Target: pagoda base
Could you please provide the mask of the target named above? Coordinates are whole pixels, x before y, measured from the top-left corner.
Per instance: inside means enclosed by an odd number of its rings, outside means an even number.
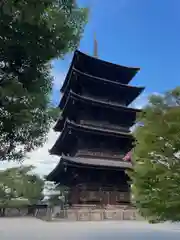
[[[100,209],[98,210],[102,209],[113,210],[122,209],[126,210],[127,209],[134,209],[134,208],[130,202],[129,204],[125,204],[113,205],[102,205],[86,204],[75,204],[70,207],[70,209],[74,209],[79,210],[79,209],[83,210],[84,209],[89,210]]]
[[[140,218],[138,214],[136,209],[132,206],[128,205],[121,206],[123,205],[116,206],[118,205],[112,206],[106,206],[105,208],[101,208],[97,206],[91,205],[73,205],[73,206],[64,210],[60,210],[60,212],[56,212],[56,214],[53,214],[53,216],[52,220],[59,220],[64,221],[62,220],[69,221],[99,221],[112,220],[116,221],[129,220],[139,220]]]

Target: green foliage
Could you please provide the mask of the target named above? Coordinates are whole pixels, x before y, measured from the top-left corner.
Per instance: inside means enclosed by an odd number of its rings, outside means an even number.
[[[6,206],[10,206],[14,205],[18,203],[20,204],[24,204],[28,202],[30,204],[34,204],[36,203],[43,198],[43,193],[42,193],[44,186],[44,181],[38,176],[34,174],[32,174],[33,167],[31,166],[23,166],[21,167],[10,168],[8,169],[0,172],[0,205]],[[25,199],[23,200],[17,200],[20,198]]]
[[[3,2],[0,10],[1,12],[1,16],[0,27],[2,36],[0,39],[0,45],[2,47],[1,57],[5,64],[9,63],[9,66],[6,65],[6,70],[13,65],[15,70],[24,70],[29,66],[33,67],[31,64],[35,65],[44,63],[54,58],[63,57],[65,53],[74,50],[78,45],[85,23],[87,14],[87,9],[81,9],[76,5],[74,5],[72,0],[38,0],[40,1],[32,0],[8,0]]]
[[[51,67],[49,63],[52,59],[59,58],[63,58],[65,54],[72,51],[78,46],[87,18],[87,9],[80,8],[71,0],[7,0],[1,2],[0,13],[1,17],[0,24],[0,160],[21,160],[27,152],[42,145],[44,141],[52,121],[55,117],[55,113],[50,106],[50,96],[52,88],[52,78],[50,74]]]
[[[40,92],[36,94],[35,92],[30,93],[28,90],[23,87],[21,83],[20,83],[14,79],[4,82],[0,88],[0,97],[2,105],[1,104],[0,111],[0,160],[21,160],[26,152],[33,150],[34,148],[43,144],[46,135],[53,120],[51,114],[52,110],[48,106],[48,100],[44,93]],[[48,81],[50,85],[51,79],[50,76]],[[45,79],[42,75],[41,77]]]
[[[138,121],[143,122],[143,127],[137,127],[135,134],[137,142],[133,155],[134,167],[134,171],[130,175],[133,181],[133,192],[136,205],[142,215],[151,221],[155,222],[168,220],[173,221],[180,221],[180,87],[177,88],[162,95],[155,95],[150,97],[148,104],[140,115]]]

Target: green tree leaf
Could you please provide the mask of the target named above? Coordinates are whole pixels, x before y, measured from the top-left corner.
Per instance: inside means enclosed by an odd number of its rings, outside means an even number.
[[[0,201],[1,205],[7,206],[14,200],[18,201],[18,199],[22,198],[26,200],[30,204],[34,204],[38,203],[38,201],[42,200],[44,196],[43,194],[44,184],[44,180],[39,177],[39,176],[32,173],[32,170],[35,168],[31,166],[21,166],[23,167],[18,167],[10,168],[6,170],[0,172]]]
[[[148,104],[140,115],[138,121],[143,122],[143,127],[137,127],[134,134],[137,141],[137,143],[133,153],[134,171],[129,173],[133,181],[133,193],[136,205],[142,215],[151,221],[180,221],[180,87],[179,87],[162,95],[156,96],[151,96]]]
[[[52,122],[57,116],[57,110],[52,110],[50,103],[50,96],[52,92],[52,85],[53,79],[51,75],[51,69],[50,62],[51,60],[64,57],[66,53],[74,51],[78,46],[87,18],[88,9],[80,8],[71,0],[17,0],[7,0],[1,2],[0,13],[1,17],[0,24],[0,161],[8,160],[22,160],[26,153],[43,144]]]

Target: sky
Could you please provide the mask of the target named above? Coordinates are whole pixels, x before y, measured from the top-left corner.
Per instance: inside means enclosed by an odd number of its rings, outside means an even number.
[[[146,103],[148,95],[155,93],[161,93],[180,85],[180,0],[115,0],[111,1],[105,0],[78,0],[79,6],[87,6],[91,8],[89,20],[82,39],[80,43],[79,49],[84,52],[91,55],[93,54],[93,42],[95,33],[98,43],[98,55],[101,59],[122,65],[140,67],[140,71],[132,81],[130,85],[145,86],[145,90],[135,103],[136,107],[141,107]],[[29,155],[28,159],[25,160],[24,164],[33,164],[37,167],[36,171],[40,174],[48,174],[56,165],[59,160],[58,156],[49,156],[48,151],[56,141],[58,135],[51,130],[48,136],[48,140],[43,148],[38,149]],[[73,54],[69,54],[62,60],[55,60],[52,62],[53,66],[52,73],[54,77],[54,84],[52,100],[55,105],[60,101],[60,94],[59,90],[62,84],[72,58]],[[0,168],[4,168],[8,166],[12,166],[12,163],[0,164]]]

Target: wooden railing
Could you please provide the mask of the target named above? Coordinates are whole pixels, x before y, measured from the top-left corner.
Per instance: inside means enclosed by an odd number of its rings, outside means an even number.
[[[84,157],[86,156],[94,158],[93,157],[97,158],[95,157],[102,158],[108,158],[110,160],[123,160],[121,159],[125,156],[124,155],[123,153],[119,153],[118,151],[118,153],[107,151],[104,150],[104,149],[101,151],[97,151],[94,149],[91,150],[91,151],[87,149],[83,149],[81,150],[80,150],[76,153],[76,157]]]
[[[76,203],[87,204],[85,203],[92,204],[96,204],[100,205],[105,204],[114,204],[112,205],[120,204],[125,202],[130,203],[130,196],[131,194],[127,187],[128,186],[119,186],[119,188],[118,190],[113,187],[109,186],[103,187],[99,187],[95,185],[90,185],[86,186],[80,185],[73,188],[69,196],[70,197],[69,199],[72,204]]]
[[[94,183],[88,183],[88,185],[84,184],[79,184],[73,188],[90,190],[94,191],[122,191],[120,192],[128,191],[127,185],[123,184],[122,184],[118,186],[114,186],[114,183],[113,185],[105,183],[105,184],[100,186],[96,183],[92,184]]]
[[[113,105],[115,104],[119,106],[125,106],[126,103],[124,102],[120,102],[119,99],[115,98],[113,100],[111,95],[111,99],[108,98],[104,96],[100,96],[99,98],[99,95],[94,96],[94,93],[93,95],[90,93],[86,92],[84,93],[86,97],[86,98],[91,99],[89,100],[95,99],[102,103],[108,103]]]
[[[81,201],[85,202],[90,201],[103,201],[104,198],[106,198],[107,203],[108,204],[110,203],[110,199],[113,198],[113,201],[116,202],[126,202],[130,201],[130,193],[128,192],[109,191],[87,191],[85,190],[80,192],[80,196],[79,196]]]
[[[116,125],[106,121],[106,122],[95,121],[91,120],[80,120],[80,124],[92,127],[96,127],[97,129],[97,127],[110,130],[115,131],[121,132],[128,133],[130,132],[129,128],[124,126],[125,127],[117,125]]]

